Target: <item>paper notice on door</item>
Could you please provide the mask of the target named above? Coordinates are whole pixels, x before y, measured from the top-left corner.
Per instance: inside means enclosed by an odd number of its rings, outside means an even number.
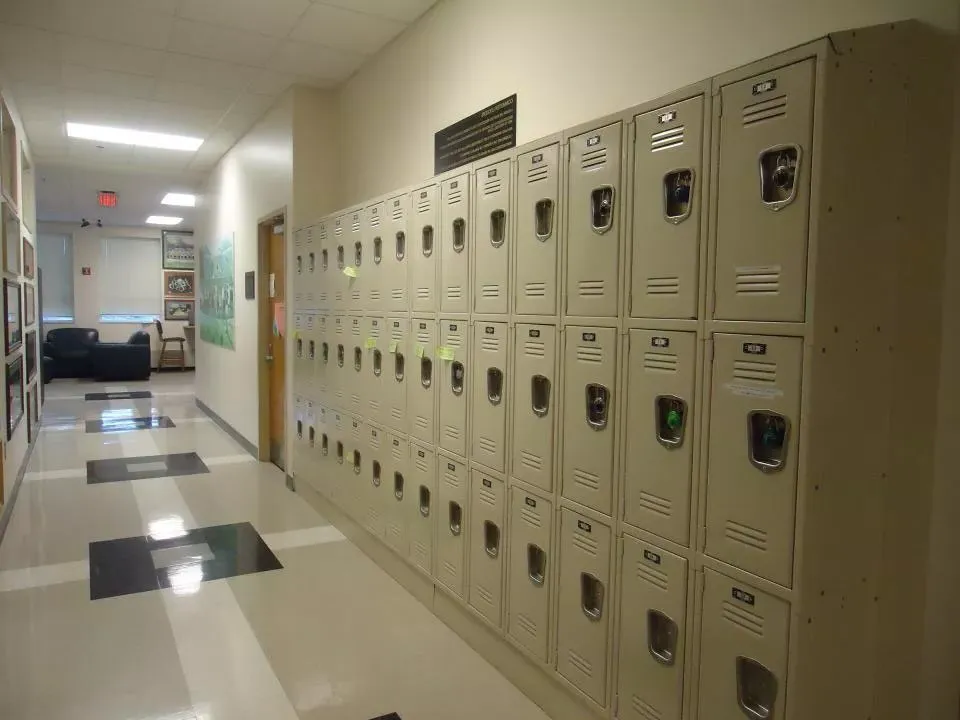
[[[392,353],[396,353],[398,349],[398,341],[391,341],[389,345],[389,352]]]
[[[372,349],[376,348],[377,343],[376,338],[368,337],[365,341],[365,347],[368,349]]]
[[[420,344],[417,344],[415,348],[415,354],[417,358],[423,358],[424,354],[424,346]]]
[[[723,386],[730,392],[739,396],[767,399],[782,397],[784,393],[779,388],[773,387],[769,388],[759,387],[737,383],[727,383]]]
[[[358,275],[357,268],[350,266],[348,266],[343,269],[343,274],[351,278],[356,278]]]
[[[273,321],[273,334],[277,337],[283,337],[285,334],[285,303],[274,303],[273,308],[274,312]]]
[[[275,273],[269,273],[269,297],[272,298],[276,297],[276,277]]]
[[[438,346],[436,349],[436,353],[437,357],[441,359],[446,361],[450,361],[454,360],[455,356],[454,349],[446,346]]]

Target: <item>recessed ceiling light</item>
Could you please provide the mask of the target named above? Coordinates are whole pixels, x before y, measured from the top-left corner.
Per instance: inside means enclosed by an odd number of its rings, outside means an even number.
[[[182,222],[183,218],[179,217],[163,216],[158,216],[154,215],[147,218],[145,222],[148,224],[159,225],[177,225]]]
[[[196,203],[196,197],[192,194],[168,193],[161,202],[162,204],[167,205],[189,207],[194,207]]]
[[[67,122],[66,127],[68,136],[73,138],[93,140],[95,141],[154,148],[187,151],[195,151],[205,142],[200,138],[168,134]]]

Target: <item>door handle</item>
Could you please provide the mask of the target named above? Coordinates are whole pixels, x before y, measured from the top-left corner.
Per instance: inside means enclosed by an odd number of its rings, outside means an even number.
[[[265,361],[270,362],[272,362],[274,359],[273,355],[268,354],[266,355],[265,356]]]

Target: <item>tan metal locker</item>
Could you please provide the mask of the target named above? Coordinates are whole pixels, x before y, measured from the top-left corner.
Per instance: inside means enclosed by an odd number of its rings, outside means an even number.
[[[561,512],[559,591],[557,638],[557,672],[598,704],[606,708],[608,636],[609,619],[612,609],[610,559],[612,536],[610,528],[592,519],[562,507]]]
[[[469,174],[463,173],[441,183],[441,209],[440,284],[441,290],[440,311],[447,313],[466,313],[470,311],[469,292],[470,266],[470,256],[473,230],[470,223],[470,183]]]
[[[408,228],[408,219],[410,203],[410,195],[402,195],[387,200],[386,207],[387,218],[383,231],[384,253],[383,263],[384,273],[384,302],[389,312],[399,312],[406,311],[408,307],[408,259],[409,253],[418,250],[416,243],[409,245]]]
[[[321,405],[316,409],[317,416],[313,454],[316,479],[311,485],[324,497],[330,497],[331,468],[330,459],[331,437],[330,430],[332,423],[332,417],[330,412],[325,406]]]
[[[385,537],[387,545],[402,557],[408,557],[409,547],[408,520],[404,500],[406,493],[414,491],[412,483],[408,483],[409,471],[409,443],[406,437],[387,431],[388,451],[385,480],[388,485],[386,494],[387,504],[385,515]]]
[[[815,73],[815,61],[811,59],[721,88],[721,101],[718,202],[716,232],[715,318],[722,320],[797,321],[804,320]]]
[[[346,363],[348,411],[357,415],[363,415],[365,408],[365,398],[366,390],[364,381],[365,377],[363,372],[364,356],[363,321],[360,316],[353,316],[346,319],[349,324],[349,343],[347,349],[348,355]]]
[[[349,341],[348,317],[336,314],[333,318],[333,335],[330,346],[329,382],[333,392],[333,406],[338,410],[345,410],[349,402],[348,393],[349,373],[353,371],[347,364]]]
[[[364,501],[365,477],[364,471],[369,463],[364,460],[364,450],[366,442],[364,425],[360,417],[349,414],[346,418],[346,433],[344,462],[342,472],[343,482],[342,505],[354,521],[361,522],[365,513]]]
[[[511,476],[549,492],[553,491],[553,456],[557,414],[556,403],[557,395],[558,331],[556,326],[518,324],[515,328],[514,352],[513,416]]]
[[[319,239],[315,235],[314,228],[310,227],[304,231],[303,248],[303,271],[300,277],[303,290],[302,301],[307,309],[315,312],[318,308],[318,300],[316,296],[316,250],[319,245]]]
[[[548,662],[550,589],[553,585],[551,564],[553,560],[553,507],[551,502],[515,486],[510,490],[510,541],[509,578],[507,606],[507,632],[517,642],[542,662]]]
[[[622,561],[619,645],[619,668],[617,684],[618,716],[621,720],[647,720],[654,718],[665,720],[680,720],[682,711],[684,662],[686,639],[685,629],[687,586],[687,560],[648,543],[624,535]]]
[[[330,291],[333,274],[330,261],[331,231],[329,222],[323,221],[318,226],[314,244],[314,256],[313,291],[317,308],[321,310],[329,310],[332,306],[332,298]]]
[[[560,149],[557,143],[517,156],[517,188],[516,211],[517,215],[515,299],[515,312],[519,315],[553,315],[557,313],[558,288],[557,283],[560,241],[559,229],[561,217],[559,202]]]
[[[511,164],[509,160],[476,170],[474,194],[476,205],[476,234],[473,288],[473,312],[488,314],[506,314],[508,310],[508,284],[512,237],[512,227],[513,219],[510,214],[511,184]]]
[[[471,434],[471,459],[499,472],[506,471],[506,429],[508,404],[507,397],[507,364],[509,356],[508,340],[509,332],[507,323],[476,321],[474,327],[473,398]]]
[[[440,424],[439,445],[445,450],[463,456],[467,455],[466,440],[468,381],[467,369],[470,365],[469,359],[468,326],[467,321],[455,321],[440,319],[441,346],[437,352],[440,363],[438,380],[440,384],[439,413]]]
[[[333,293],[333,310],[341,312],[348,310],[348,278],[343,272],[347,265],[346,245],[348,238],[347,230],[349,221],[346,216],[342,215],[334,218],[331,246],[328,261],[329,268],[332,274],[330,286]]]
[[[344,510],[343,499],[345,488],[345,464],[348,452],[345,413],[339,409],[331,410],[332,419],[329,425],[329,457],[330,477],[328,483],[328,498]]]
[[[696,318],[698,309],[700,222],[704,182],[707,176],[702,165],[704,126],[704,100],[703,95],[635,116],[632,254],[632,278],[629,313],[633,317],[660,318]]]
[[[608,515],[612,514],[616,418],[617,332],[615,328],[571,327],[565,329],[564,373],[563,452],[561,490],[562,496]]]
[[[363,310],[366,294],[366,290],[364,220],[364,214],[362,209],[349,213],[349,231],[345,245],[346,258],[345,263],[347,270],[345,277],[347,284],[347,293],[346,297],[347,309],[354,312]]]
[[[292,274],[292,282],[294,302],[293,308],[296,312],[306,308],[304,301],[305,294],[304,259],[305,230],[302,229],[294,232],[294,246],[293,250],[294,260],[294,265]]]
[[[618,121],[604,127],[594,129],[570,139],[569,172],[567,202],[568,210],[566,315],[585,317],[616,317],[618,310],[620,251],[620,227],[622,123]]]
[[[365,425],[366,454],[362,477],[363,483],[363,493],[365,513],[363,523],[366,529],[372,534],[382,540],[385,534],[386,512],[390,500],[389,485],[384,469],[387,464],[388,442],[387,433],[381,428],[372,424]]]
[[[299,477],[306,472],[306,464],[305,460],[308,451],[306,439],[306,398],[295,394],[294,403],[294,468],[296,476]]]
[[[362,377],[364,396],[364,415],[375,423],[384,424],[386,420],[385,394],[384,386],[388,381],[389,359],[387,335],[384,318],[377,316],[364,317],[363,340],[364,353]]]
[[[785,586],[791,585],[796,505],[797,461],[803,342],[801,338],[720,334],[713,335],[713,365],[709,435],[705,553]]]
[[[385,358],[384,405],[385,409],[384,422],[395,431],[403,433],[407,431],[407,391],[408,373],[413,371],[413,367],[409,365],[409,349],[408,342],[409,322],[406,318],[388,317],[386,321],[387,331],[387,346]]]
[[[409,560],[427,575],[432,575],[434,550],[434,514],[437,510],[437,463],[434,448],[411,442],[410,475],[410,487],[404,498],[409,526],[410,551]]]
[[[440,236],[438,204],[439,206],[438,187],[433,184],[414,191],[411,195],[411,211],[410,236],[407,240],[407,250],[410,254],[409,263],[409,284],[412,292],[411,309],[415,312],[435,312],[437,308],[437,258],[440,252],[439,246]]]
[[[436,358],[437,332],[436,321],[431,319],[413,318],[411,322],[411,338],[413,346],[410,361],[411,376],[407,386],[407,404],[411,436],[426,443],[435,443],[436,387],[440,372],[440,364]]]
[[[310,366],[311,384],[319,400],[324,404],[329,401],[331,391],[330,384],[331,373],[330,326],[331,319],[328,315],[320,314],[314,317],[314,344],[313,348],[314,356]],[[306,349],[308,357],[310,350],[309,342]]]
[[[297,391],[305,391],[313,385],[313,374],[309,372],[306,352],[307,342],[305,331],[305,319],[306,315],[296,311],[293,316],[294,334],[294,386]]]
[[[626,450],[624,480],[624,518],[626,522],[688,547],[690,540],[690,501],[692,489],[693,452],[697,441],[693,433],[697,407],[695,389],[698,348],[696,334],[692,332],[649,330],[630,330],[627,367]]]
[[[301,327],[300,336],[295,344],[295,355],[303,364],[302,378],[303,382],[302,387],[314,397],[318,390],[312,370],[313,360],[312,362],[311,348],[315,357],[316,349],[316,315],[306,313],[301,316]]]
[[[465,534],[468,530],[469,475],[466,462],[440,453],[438,460],[439,476],[438,498],[435,511],[437,546],[436,579],[450,591],[463,599],[465,591],[466,551]]]
[[[790,604],[705,568],[701,615],[701,641],[698,703],[700,719],[721,720],[765,719],[778,720],[784,717],[790,614]]]
[[[364,213],[365,225],[362,252],[359,258],[361,264],[358,269],[362,283],[364,310],[372,312],[382,312],[385,307],[384,296],[386,277],[386,266],[384,252],[385,203],[381,202],[366,208]]]
[[[504,554],[506,547],[506,487],[501,479],[478,468],[472,469],[469,556],[468,574],[469,578],[468,604],[497,628],[502,623]]]

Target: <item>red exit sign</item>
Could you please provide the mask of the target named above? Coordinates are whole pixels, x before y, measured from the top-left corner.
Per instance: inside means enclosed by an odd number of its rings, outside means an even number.
[[[116,208],[118,201],[118,194],[114,191],[98,191],[98,202],[101,207],[108,208]]]

